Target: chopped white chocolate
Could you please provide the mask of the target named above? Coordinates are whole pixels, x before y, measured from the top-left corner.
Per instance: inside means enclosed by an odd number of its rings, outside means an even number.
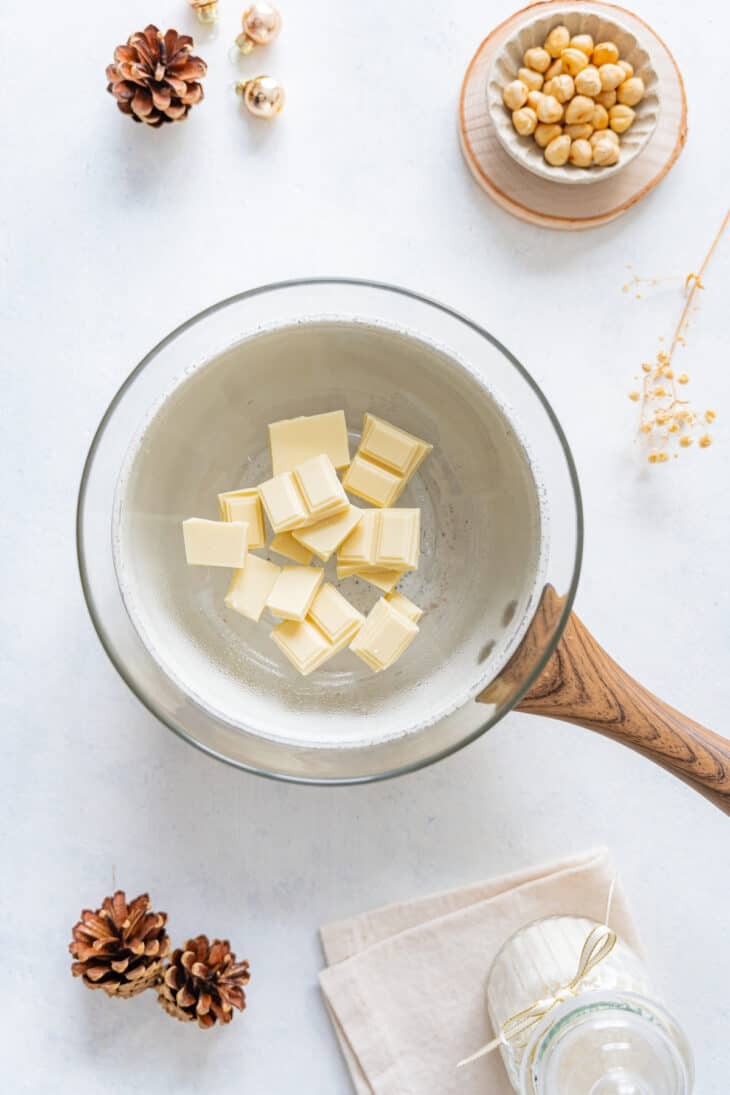
[[[186,558],[189,565],[196,565],[238,568],[244,566],[247,555],[249,525],[244,522],[218,522],[204,519],[192,518],[182,522]]]
[[[316,593],[323,581],[324,572],[321,568],[309,567],[283,566],[267,599],[267,606],[274,616],[287,620],[301,621],[306,617]]]
[[[331,655],[331,645],[321,631],[308,620],[298,621],[286,620],[272,630],[271,638],[299,672],[306,676]]]
[[[313,557],[313,553],[294,537],[291,532],[283,532],[275,535],[272,539],[269,545],[269,550],[302,565],[309,565]]]
[[[371,669],[377,672],[389,667],[399,658],[419,631],[417,624],[390,604],[382,597],[372,609],[354,640],[350,645],[350,649],[369,665]]]
[[[424,459],[432,451],[433,446],[379,418],[366,413],[364,419],[362,435],[359,452],[370,460],[383,465],[406,479],[410,478]]]
[[[262,483],[258,489],[264,508],[275,533],[289,531],[306,523],[309,517],[307,508],[291,472],[287,472]]]
[[[254,555],[249,555],[244,568],[235,571],[225,598],[225,606],[254,621],[258,621],[263,613],[268,597],[280,573],[281,568],[269,561]]]
[[[335,468],[344,468],[350,463],[348,436],[344,412],[339,410],[316,415],[278,421],[269,425],[269,436],[273,471],[274,477],[291,470],[311,458],[323,453],[327,454]]]
[[[348,509],[350,504],[330,458],[324,453],[302,463],[294,469],[293,475],[306,506],[311,522],[318,522]]]
[[[417,568],[420,548],[420,509],[397,509],[387,508],[380,511],[380,520],[378,524],[374,565],[390,569],[411,570]]]
[[[265,546],[266,537],[263,513],[261,502],[257,488],[250,488],[218,494],[219,509],[221,520],[229,522],[242,521],[249,523],[249,536],[248,545],[249,549],[256,549]]]
[[[395,502],[406,485],[406,481],[398,475],[365,458],[357,453],[342,479],[342,484],[348,492],[362,498],[375,507],[390,506]]]
[[[399,591],[393,590],[386,595],[386,601],[412,621],[417,624],[423,615],[423,610],[412,602],[412,601]]]
[[[336,569],[337,579],[344,579],[351,576],[357,576],[359,569],[357,565],[345,564],[340,564],[338,561]]]
[[[364,568],[355,572],[355,576],[359,577],[366,581],[385,593],[391,592],[407,571],[401,570],[394,570],[378,567]]]
[[[310,526],[296,530],[290,534],[283,534],[290,536],[302,546],[301,550],[308,549],[307,553],[309,557],[306,562],[311,561],[311,553],[316,554],[322,561],[326,562],[349,535],[360,521],[363,511],[354,505],[349,505],[347,509],[342,512]],[[272,541],[271,549],[275,550]]]
[[[360,520],[347,538],[341,543],[337,556],[337,562],[340,567],[350,565],[358,567],[375,566],[375,547],[378,536],[378,526],[380,522],[380,511],[376,509],[365,509],[360,511],[361,515]]]
[[[330,583],[325,583],[318,591],[309,609],[308,617],[324,634],[330,643],[341,649],[351,641],[364,622],[365,617]]]

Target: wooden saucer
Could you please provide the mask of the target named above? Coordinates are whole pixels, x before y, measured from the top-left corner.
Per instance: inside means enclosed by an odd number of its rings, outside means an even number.
[[[621,172],[605,181],[585,187],[566,186],[543,179],[527,171],[512,159],[499,143],[488,111],[487,98],[488,71],[494,54],[521,24],[532,20],[536,15],[565,9],[565,0],[543,0],[519,11],[492,31],[480,46],[468,67],[462,87],[459,106],[459,126],[461,145],[466,162],[479,185],[506,211],[528,223],[559,230],[579,230],[603,225],[618,217],[653,189],[671,169],[683,148],[687,134],[687,103],[681,74],[669,49],[646,23],[630,11],[609,3],[595,3],[591,0],[575,0],[575,7],[589,6],[590,10],[620,19],[648,49],[661,86],[661,109],[656,130],[645,150]]]

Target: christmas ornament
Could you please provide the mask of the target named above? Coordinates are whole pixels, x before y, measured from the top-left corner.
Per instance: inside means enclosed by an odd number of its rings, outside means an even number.
[[[234,89],[242,98],[249,112],[259,118],[270,119],[274,117],[282,110],[286,100],[284,89],[278,80],[273,77],[265,75],[261,75],[236,84]]]
[[[110,996],[131,997],[159,982],[165,957],[169,954],[170,940],[165,928],[168,914],[151,912],[149,894],[142,894],[127,904],[124,891],[118,891],[111,897],[105,898],[101,907],[94,912],[88,909],[82,911],[79,920],[72,930],[73,939],[69,947],[70,954],[76,959],[71,966],[73,976],[82,977],[85,985],[92,989],[103,989]]]
[[[203,24],[210,25],[216,22],[218,18],[218,0],[189,0],[190,5],[194,10],[199,21]]]
[[[245,9],[242,16],[242,32],[236,39],[236,44],[243,55],[250,54],[257,46],[265,46],[271,44],[279,34],[282,24],[281,15],[275,7],[264,0],[259,0]]]
[[[206,1029],[215,1025],[217,1021],[224,1025],[233,1019],[233,1007],[242,1012],[246,1003],[244,988],[250,981],[248,961],[237,962],[228,941],[214,940],[211,944],[206,935],[200,935],[173,952],[157,992],[160,1005],[172,1016],[186,1022],[196,1020],[200,1028]]]
[[[164,35],[152,24],[144,30],[131,35],[126,45],[117,46],[114,53],[114,63],[107,67],[108,90],[116,99],[119,110],[134,120],[156,128],[168,122],[184,120],[192,106],[203,99],[203,87],[198,81],[206,75],[207,65],[201,58],[191,54],[194,43],[191,37],[170,29]]]

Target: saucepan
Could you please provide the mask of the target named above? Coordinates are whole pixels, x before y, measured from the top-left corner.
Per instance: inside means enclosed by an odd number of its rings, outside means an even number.
[[[571,610],[580,573],[583,528],[579,484],[569,446],[556,416],[527,370],[485,329],[449,308],[399,288],[352,280],[307,280],[267,286],[222,301],[180,326],[149,353],[116,394],[95,435],[84,469],[77,515],[78,553],[83,588],[94,625],[111,661],[140,700],[166,725],[194,746],[239,768],[267,776],[306,783],[354,783],[399,775],[436,761],[473,741],[514,708],[570,721],[613,737],[661,764],[730,813],[730,743],[668,707],[625,674],[593,640]],[[376,675],[347,650],[305,679],[286,662],[268,635],[274,622],[254,624],[226,608],[227,571],[186,566],[180,526],[185,517],[217,517],[217,493],[262,482],[269,475],[268,422],[344,408],[354,452],[364,412],[369,411],[434,444],[433,452],[412,480],[398,504],[421,507],[421,563],[400,588],[425,610],[418,636],[395,667]],[[341,592],[365,612],[380,594],[358,579],[346,579]]]

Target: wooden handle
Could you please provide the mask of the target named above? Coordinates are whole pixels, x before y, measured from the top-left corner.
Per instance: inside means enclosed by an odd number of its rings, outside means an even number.
[[[555,652],[538,680],[518,705],[517,710],[559,719],[587,727],[623,743],[669,770],[702,794],[726,813],[730,815],[730,742],[690,719],[659,699],[631,677],[602,649],[576,615],[572,613]]]
[[[602,649],[575,614],[571,614],[557,647],[540,676],[517,706],[517,710],[563,720],[589,728],[623,743],[664,767],[703,795],[726,813],[730,815],[730,741],[705,728],[663,702],[633,679]],[[548,586],[535,620],[555,619],[555,610],[561,599]],[[523,649],[534,658],[534,633],[533,639],[522,646],[502,675],[517,681]],[[496,698],[489,688],[482,699]]]

